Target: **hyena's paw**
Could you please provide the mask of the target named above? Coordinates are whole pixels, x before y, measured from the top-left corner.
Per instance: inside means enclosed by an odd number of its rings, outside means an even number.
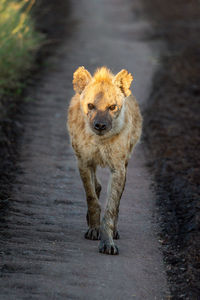
[[[100,240],[100,229],[98,228],[89,228],[85,234],[85,238],[87,239],[94,240]]]
[[[101,240],[100,243],[99,248],[99,252],[104,254],[115,255],[119,254],[119,251],[117,246],[113,244],[112,244],[108,241]]]
[[[113,235],[113,239],[119,239],[120,237],[118,230],[114,230]]]

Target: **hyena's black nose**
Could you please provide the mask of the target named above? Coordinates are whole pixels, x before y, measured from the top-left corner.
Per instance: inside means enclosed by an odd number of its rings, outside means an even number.
[[[94,128],[99,131],[101,131],[106,130],[107,126],[106,127],[106,123],[102,122],[94,122]]]

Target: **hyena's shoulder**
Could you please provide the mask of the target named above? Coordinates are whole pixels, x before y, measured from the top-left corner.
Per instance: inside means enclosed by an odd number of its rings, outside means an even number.
[[[72,98],[68,109],[68,113],[67,124],[68,128],[71,138],[73,138],[73,136],[80,135],[83,130],[84,130],[85,124],[83,117],[81,112],[79,95],[77,94],[73,97]]]

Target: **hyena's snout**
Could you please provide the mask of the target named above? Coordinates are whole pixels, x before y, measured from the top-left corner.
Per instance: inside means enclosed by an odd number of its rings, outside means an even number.
[[[92,122],[92,128],[94,132],[98,135],[102,135],[108,132],[112,127],[112,120],[108,113],[108,112],[101,111],[97,113]]]
[[[94,129],[99,131],[103,131],[107,129],[107,123],[103,121],[94,121],[93,125]]]

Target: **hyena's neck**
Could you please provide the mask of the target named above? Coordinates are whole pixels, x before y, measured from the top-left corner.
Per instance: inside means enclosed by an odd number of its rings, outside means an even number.
[[[113,136],[114,135],[119,134],[121,132],[125,125],[125,113],[126,107],[125,102],[121,109],[120,113],[117,119],[113,120],[113,124],[111,132]]]

